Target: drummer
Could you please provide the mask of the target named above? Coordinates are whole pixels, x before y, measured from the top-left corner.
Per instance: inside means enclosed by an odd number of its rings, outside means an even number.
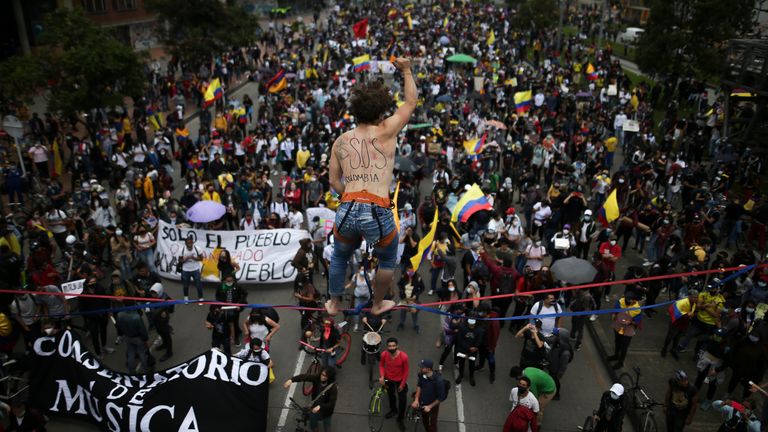
[[[381,315],[375,315],[369,310],[362,314],[361,323],[362,321],[363,340],[363,344],[361,344],[361,364],[365,365],[368,353],[368,351],[373,351],[374,347],[370,346],[366,347],[366,335],[369,333],[374,333],[377,337],[380,346],[381,339],[380,335],[381,331],[390,318],[390,314],[388,313]],[[375,352],[378,352],[379,346],[375,346]]]

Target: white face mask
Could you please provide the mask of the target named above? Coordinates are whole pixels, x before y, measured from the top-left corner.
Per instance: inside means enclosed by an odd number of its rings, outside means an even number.
[[[610,392],[610,395],[613,400],[617,400],[621,397],[620,396],[613,392]]]
[[[564,229],[563,232],[564,235],[568,235],[570,231],[569,229]]]
[[[449,292],[454,292],[456,290],[455,286],[449,286],[448,289]]]
[[[428,379],[428,378],[427,374],[422,374],[423,379]]]
[[[616,241],[615,240],[611,240],[610,243],[611,246],[615,246],[616,245]]]
[[[49,336],[53,334],[55,329],[53,328],[46,328],[45,330],[44,328],[44,333]]]

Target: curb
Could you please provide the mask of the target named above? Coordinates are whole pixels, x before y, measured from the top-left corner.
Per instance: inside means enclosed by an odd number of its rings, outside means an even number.
[[[607,359],[607,351],[594,326],[594,322],[588,320],[586,326],[591,336],[599,355],[608,374],[614,383],[618,382],[618,374]],[[641,424],[640,417],[637,410],[625,404],[626,415],[629,419],[635,431],[641,431]]]

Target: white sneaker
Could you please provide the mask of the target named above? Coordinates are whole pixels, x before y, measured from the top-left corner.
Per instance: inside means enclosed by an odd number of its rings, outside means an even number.
[[[430,296],[434,295],[434,290],[429,290],[428,295]]]
[[[609,296],[605,296],[604,300],[606,303],[610,302],[610,298]]]
[[[592,314],[589,319],[590,321],[594,321],[593,322],[597,320],[597,316],[596,314]]]
[[[189,301],[189,297],[188,296],[184,296],[184,301]]]
[[[443,369],[443,365],[441,364],[439,364],[438,368],[438,372],[441,373],[442,373]]]
[[[353,332],[358,332],[359,330],[359,325],[357,324],[355,324],[353,328]]]
[[[205,304],[201,303],[205,301],[205,299],[201,297],[200,299],[199,297],[199,301],[198,305],[201,306],[205,306],[203,305]]]

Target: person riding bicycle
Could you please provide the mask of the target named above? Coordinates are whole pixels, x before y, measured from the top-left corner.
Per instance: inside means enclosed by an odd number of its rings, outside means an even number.
[[[337,364],[336,354],[341,342],[340,334],[338,329],[335,325],[332,317],[326,315],[323,318],[323,327],[320,333],[319,347],[325,350],[322,354],[322,365],[335,366],[340,369],[341,365]]]
[[[312,398],[309,418],[311,431],[315,432],[319,430],[319,424],[322,420],[324,430],[327,431],[331,430],[331,417],[334,411],[338,395],[337,388],[335,384],[336,370],[330,366],[325,366],[321,369],[319,374],[303,374],[297,375],[287,380],[283,385],[284,389],[288,389],[292,383],[307,382],[312,382]]]
[[[391,336],[387,341],[387,352],[382,354],[379,366],[380,377],[379,382],[382,386],[386,385],[390,409],[385,415],[386,418],[391,418],[397,415],[397,423],[400,430],[404,430],[405,426],[403,422],[406,408],[406,397],[408,390],[407,381],[409,373],[409,368],[408,355],[399,349],[398,340]]]
[[[600,405],[596,414],[596,420],[594,432],[621,432],[623,425],[623,419],[626,412],[624,403],[625,399],[623,396],[625,390],[622,384],[614,383],[608,391],[604,392],[601,397]]]

